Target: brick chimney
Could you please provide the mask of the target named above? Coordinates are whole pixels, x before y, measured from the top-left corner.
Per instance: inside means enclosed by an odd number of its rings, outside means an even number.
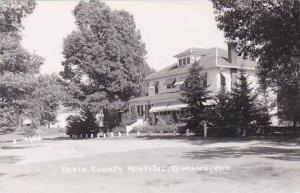
[[[228,42],[228,61],[233,64],[236,64],[237,62],[237,57],[238,55],[235,49],[234,49],[236,44],[233,42]]]

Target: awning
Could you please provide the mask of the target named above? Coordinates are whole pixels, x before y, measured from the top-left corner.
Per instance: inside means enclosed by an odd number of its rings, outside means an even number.
[[[172,105],[169,105],[167,108],[168,111],[177,111],[183,109],[181,108],[185,108],[189,105],[185,104],[176,104]]]
[[[151,113],[152,112],[161,112],[166,111],[167,107],[168,106],[158,106],[154,107],[150,107],[152,108],[148,111]]]
[[[173,84],[174,84],[174,83],[176,80],[176,78],[170,78],[166,80],[164,84],[164,85]]]
[[[172,111],[177,111],[187,107],[187,104],[173,104],[175,105],[162,106],[150,107],[152,108],[148,111],[151,113],[152,112],[157,112]]]
[[[180,82],[177,82],[173,85],[183,85],[185,81],[178,81]]]

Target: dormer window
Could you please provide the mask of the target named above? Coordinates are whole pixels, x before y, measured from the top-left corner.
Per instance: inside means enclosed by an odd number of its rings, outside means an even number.
[[[182,66],[182,59],[179,59],[179,67]]]
[[[179,67],[185,66],[189,64],[190,64],[190,57],[185,57],[187,58],[183,58],[179,59]]]
[[[186,65],[186,58],[183,58],[183,65]]]
[[[187,64],[190,64],[190,57],[187,57]]]

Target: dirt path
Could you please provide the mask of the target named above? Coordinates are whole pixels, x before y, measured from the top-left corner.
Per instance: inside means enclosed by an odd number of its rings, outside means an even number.
[[[272,193],[276,192],[287,193],[300,193],[300,148],[297,142],[291,141],[287,143],[279,141],[231,141],[227,140],[223,141],[172,139],[149,138],[145,138],[73,140],[51,140],[28,144],[13,145],[8,143],[1,144],[0,157],[0,193],[32,193],[95,192],[126,192],[130,193],[141,192],[179,192],[191,192],[252,193],[261,192]]]

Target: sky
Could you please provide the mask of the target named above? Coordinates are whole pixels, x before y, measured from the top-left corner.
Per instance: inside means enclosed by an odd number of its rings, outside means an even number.
[[[134,16],[137,28],[141,32],[142,40],[146,45],[147,54],[146,59],[150,67],[159,70],[168,66],[176,62],[176,60],[173,56],[189,48],[194,47],[206,48],[215,47],[226,48],[224,36],[222,32],[217,29],[217,25],[213,11],[212,3],[207,0],[187,0],[183,1],[173,0],[147,0],[133,1],[127,0],[115,1],[103,1],[113,9],[123,9],[129,12]],[[79,1],[73,1],[50,0],[46,1],[37,1],[37,6],[33,13],[25,18],[23,21],[24,28],[23,33],[23,46],[30,51],[42,56],[45,60],[44,64],[41,68],[41,73],[57,73],[63,69],[61,63],[64,59],[62,53],[63,39],[67,37],[76,27],[72,11]]]

